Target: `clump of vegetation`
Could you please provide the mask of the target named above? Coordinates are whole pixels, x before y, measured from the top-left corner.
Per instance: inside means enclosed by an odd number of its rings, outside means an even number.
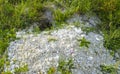
[[[43,6],[40,1],[41,0],[33,0],[35,1],[27,0],[19,0],[19,3],[16,2],[18,1],[13,1],[17,4],[15,5],[8,0],[8,1],[1,0],[1,8],[0,13],[1,11],[1,17],[0,15],[1,19],[0,18],[1,22],[0,22],[2,26],[1,25],[2,30],[12,28],[20,28],[18,29],[22,28],[26,28],[24,27],[26,26],[33,22],[34,21],[39,20],[39,19],[42,14],[42,10]]]
[[[71,4],[70,5],[70,6],[75,8],[77,11],[78,12],[81,14],[86,14],[84,13],[90,12],[91,8],[91,1],[89,0],[72,0]]]
[[[54,41],[53,42],[58,40],[56,39],[58,38],[50,36],[48,39],[48,42]]]
[[[99,28],[103,31],[104,35],[105,42],[104,45],[105,47],[114,51],[115,51],[120,48],[120,10],[119,12],[120,8],[120,0],[103,0],[95,1],[97,0],[92,0],[92,3],[94,3],[92,7],[93,7],[93,12],[95,12],[99,17],[102,21],[102,22],[99,26]]]
[[[72,69],[76,68],[74,66],[73,60],[71,59],[70,58],[67,62],[64,60],[60,60],[59,63],[58,67],[58,71],[62,73],[60,74],[72,74]]]
[[[71,9],[73,10],[69,9],[63,12],[62,10],[58,9],[59,10],[55,10],[54,13],[54,18],[55,22],[57,25],[58,26],[62,24],[63,22],[64,24],[66,20],[74,14],[75,10],[73,9]]]
[[[95,31],[95,28],[91,27],[83,27],[82,30],[86,32],[87,35],[90,31],[91,32]]]
[[[76,68],[74,66],[73,60],[71,59],[70,59],[66,61],[62,59],[60,61],[59,59],[59,64],[57,68],[53,67],[50,67],[48,71],[47,70],[47,74],[55,74],[59,72],[59,73],[64,74],[72,74],[72,69]]]
[[[5,72],[0,73],[2,74],[13,74],[9,71]]]
[[[3,56],[0,60],[0,71],[2,71],[4,69],[5,59]]]
[[[40,28],[37,26],[36,25],[33,29],[33,32],[38,34],[39,32],[40,34]]]
[[[117,74],[117,69],[112,65],[100,65],[101,70],[103,73],[104,74],[108,73],[113,74]]]
[[[24,65],[24,66],[17,68],[15,68],[15,74],[20,74],[24,72],[28,71],[28,65]]]
[[[56,68],[54,67],[50,67],[48,71],[47,70],[47,74],[55,74],[56,70]]]
[[[85,39],[85,37],[81,38],[83,39],[78,39],[79,43],[80,41],[79,46],[81,47],[85,46],[85,47],[89,48],[89,46],[90,42]]]
[[[11,30],[5,29],[7,30],[0,30],[0,71],[1,73],[4,68],[4,65],[6,62],[7,55],[6,50],[9,44],[9,42],[14,40],[15,38],[16,40],[15,29],[9,29]]]

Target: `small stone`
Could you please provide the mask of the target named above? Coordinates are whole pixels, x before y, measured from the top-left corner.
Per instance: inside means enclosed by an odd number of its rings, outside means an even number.
[[[102,40],[102,37],[97,35],[95,37],[97,38],[95,39],[99,41]]]
[[[32,39],[32,41],[35,41],[35,39]]]
[[[89,61],[93,60],[93,58],[94,57],[90,56],[88,58]]]

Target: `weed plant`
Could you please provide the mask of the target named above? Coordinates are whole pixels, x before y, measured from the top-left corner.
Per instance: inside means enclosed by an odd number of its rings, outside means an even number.
[[[84,47],[82,46],[89,48],[89,46],[90,42],[85,39],[85,37],[81,38],[83,39],[78,39],[79,43],[80,41],[79,46],[82,47]]]

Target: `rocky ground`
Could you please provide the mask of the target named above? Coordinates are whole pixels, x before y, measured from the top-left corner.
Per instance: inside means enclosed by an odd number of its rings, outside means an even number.
[[[87,35],[83,30],[82,32],[81,26],[79,27],[73,26],[74,24],[73,22],[77,20],[78,21],[82,22],[84,21],[85,23],[82,25],[87,26],[94,26],[96,25],[95,18],[92,17],[92,18],[86,21],[83,19],[86,19],[84,15],[84,17],[74,16],[73,18],[68,20],[67,23],[68,21],[70,25],[60,29],[51,31],[44,31],[39,34],[33,34],[35,33],[27,34],[25,31],[17,32],[17,37],[21,38],[18,40],[16,40],[10,43],[10,45],[8,49],[8,58],[10,61],[10,66],[9,66],[4,70],[9,70],[13,72],[14,72],[14,68],[18,67],[22,65],[27,64],[29,69],[29,71],[25,73],[28,74],[39,74],[39,72],[43,72],[41,73],[46,74],[47,70],[52,66],[56,67],[58,66],[58,62],[60,58],[63,58],[67,60],[67,59],[72,57],[75,65],[76,69],[73,69],[73,74],[102,74],[101,70],[100,69],[100,65],[104,64],[108,65],[113,64],[117,61],[113,60],[113,56],[111,56],[108,50],[107,51],[103,45],[103,38],[102,34],[100,34],[93,32],[89,32]],[[84,36],[86,40],[90,42],[89,47],[81,47],[80,48],[78,39],[82,39]]]

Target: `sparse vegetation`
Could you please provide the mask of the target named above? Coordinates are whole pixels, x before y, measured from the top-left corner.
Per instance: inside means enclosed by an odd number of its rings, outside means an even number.
[[[2,72],[2,74],[13,74],[9,71],[5,72]]]
[[[50,67],[48,71],[47,70],[47,74],[55,74],[56,70],[56,68],[54,67]]]
[[[101,70],[103,73],[104,74],[108,73],[111,74],[117,74],[117,69],[112,65],[100,65]]]
[[[15,72],[16,74],[20,74],[25,72],[28,71],[28,65],[24,65],[24,66],[17,68],[15,68]]]
[[[80,41],[79,46],[81,47],[85,46],[85,47],[89,48],[89,46],[90,42],[88,41],[83,37],[82,39],[78,39],[79,43]]]
[[[82,30],[86,32],[87,35],[89,32],[94,32],[95,30],[95,28],[91,27],[83,27]]]
[[[50,36],[48,39],[48,42],[54,41],[53,42],[58,40],[56,39],[58,38]]]
[[[111,74],[118,74],[119,64],[120,64],[120,60],[116,61],[116,63],[112,65],[104,65],[106,64],[100,65],[101,70],[103,73],[104,74],[108,73]]]
[[[40,34],[40,28],[37,26],[33,28],[33,32],[38,34],[39,32]]]
[[[59,62],[59,64],[57,68],[53,67],[50,67],[47,73],[50,74],[55,74],[59,72],[62,74],[72,74],[72,69],[76,68],[74,66],[73,60],[71,59],[70,59],[66,61],[62,59],[60,59]]]
[[[99,28],[103,31],[104,35],[104,37],[105,41],[104,46],[109,49],[115,51],[120,48],[120,23],[119,16],[120,18],[120,13],[119,8],[120,10],[119,6],[120,8],[120,1],[118,0],[98,0],[100,1],[91,0],[96,4],[93,4],[93,9],[95,10],[93,10],[99,17],[102,21],[102,22],[99,26]]]
[[[58,67],[58,71],[62,73],[60,74],[72,74],[72,69],[76,68],[74,66],[73,60],[71,59],[70,58],[67,62],[64,60],[60,60],[59,63]]]

